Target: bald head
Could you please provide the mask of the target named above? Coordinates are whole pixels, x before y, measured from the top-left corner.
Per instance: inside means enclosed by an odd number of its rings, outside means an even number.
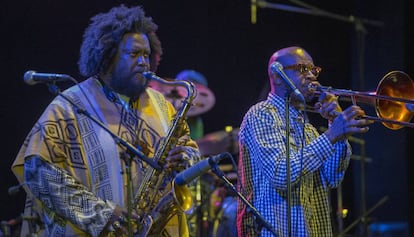
[[[310,81],[315,81],[317,76],[316,74],[311,73],[314,67],[312,58],[308,52],[304,49],[300,47],[296,46],[291,47],[283,48],[275,52],[270,58],[268,64],[268,72],[269,80],[271,91],[274,94],[284,97],[289,90],[291,90],[287,86],[283,79],[280,78],[278,74],[272,70],[272,64],[277,61],[279,63],[283,66],[283,70],[287,76],[303,94],[307,94],[307,86]],[[306,71],[304,71],[300,68],[304,66],[306,67]]]
[[[268,67],[269,76],[270,78],[270,72],[271,74],[270,67],[273,62],[277,61],[283,65],[283,66],[297,64],[303,63],[304,64],[309,63],[309,61],[313,62],[313,60],[311,56],[302,48],[297,46],[293,46],[291,47],[283,48],[277,51],[271,56],[269,60]]]

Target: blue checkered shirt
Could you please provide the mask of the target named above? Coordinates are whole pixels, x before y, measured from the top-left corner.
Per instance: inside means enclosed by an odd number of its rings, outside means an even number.
[[[290,123],[290,144],[291,190],[291,228],[289,236],[287,212],[287,180],[286,157],[286,128],[285,103],[284,99],[270,93],[267,99],[251,107],[245,116],[241,125],[239,135],[239,144],[240,154],[238,168],[240,180],[238,188],[260,213],[273,227],[279,237],[296,236],[328,237],[333,235],[330,213],[329,189],[337,187],[343,179],[350,160],[351,148],[348,142],[344,140],[331,144],[324,134],[320,135],[316,129],[304,118],[303,113],[291,106],[289,111]],[[237,221],[238,235],[243,237],[255,236],[255,222],[251,214],[242,202],[238,199]],[[261,228],[261,236],[274,236],[265,228]]]

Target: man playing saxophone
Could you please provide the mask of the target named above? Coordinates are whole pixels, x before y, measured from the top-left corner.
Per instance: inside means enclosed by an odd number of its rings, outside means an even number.
[[[124,236],[129,234],[130,222],[134,222],[134,229],[140,229],[138,210],[134,209],[132,214],[126,210],[130,202],[128,192],[130,187],[135,194],[150,166],[140,159],[129,159],[125,147],[120,145],[108,132],[88,117],[81,113],[70,103],[61,96],[56,96],[43,113],[25,140],[12,166],[12,170],[20,183],[24,184],[28,199],[35,201],[25,205],[25,213],[38,213],[42,224],[33,229],[25,223],[22,228],[22,237],[32,233],[41,236]],[[174,107],[166,100],[162,94],[148,87],[148,80],[143,74],[149,71],[155,72],[162,54],[161,44],[156,34],[157,26],[144,12],[141,7],[128,7],[121,5],[93,17],[83,36],[78,64],[80,73],[88,79],[63,91],[63,95],[96,118],[112,132],[141,151],[146,157],[153,158],[166,135],[176,114]],[[172,173],[181,171],[190,165],[192,160],[199,159],[200,155],[196,143],[190,138],[188,126],[184,120],[174,132],[174,146],[166,148],[162,161],[158,163],[162,169]],[[179,214],[169,220],[166,226],[161,228],[157,236],[188,236],[186,218]],[[125,174],[126,167],[132,172],[129,180]]]

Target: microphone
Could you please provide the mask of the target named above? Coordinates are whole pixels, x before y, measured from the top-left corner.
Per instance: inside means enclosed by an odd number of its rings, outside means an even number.
[[[271,64],[271,70],[279,75],[284,81],[291,90],[298,98],[299,99],[304,102],[305,101],[304,97],[300,91],[297,88],[292,81],[285,73],[283,69],[283,65],[282,65],[278,62],[276,61]]]
[[[26,183],[22,183],[24,184],[21,184],[9,187],[8,192],[9,195],[12,196],[17,194],[23,186]]]
[[[204,159],[191,167],[177,174],[175,178],[175,183],[178,185],[185,185],[189,183],[197,177],[208,171],[210,169],[220,161],[225,158],[229,156],[229,153],[222,153],[217,155],[208,157],[209,158]]]
[[[257,18],[257,0],[251,0],[251,22],[252,24],[256,24]]]
[[[24,80],[26,84],[30,85],[34,85],[40,83],[50,83],[54,82],[63,81],[74,80],[71,76],[64,74],[41,73],[39,73],[31,70],[24,73]]]

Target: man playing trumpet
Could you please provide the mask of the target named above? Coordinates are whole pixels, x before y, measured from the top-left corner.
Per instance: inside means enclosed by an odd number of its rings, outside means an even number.
[[[333,235],[328,197],[329,189],[337,187],[343,179],[350,160],[351,148],[346,136],[356,133],[365,133],[372,122],[365,119],[359,119],[366,114],[359,106],[353,105],[342,111],[335,95],[328,93],[323,93],[319,98],[316,108],[322,116],[330,122],[328,128],[323,134],[319,134],[315,127],[310,124],[303,109],[305,103],[311,101],[316,94],[311,85],[318,84],[317,79],[320,69],[314,65],[312,58],[303,48],[294,46],[278,50],[271,56],[268,66],[268,73],[271,90],[266,100],[258,103],[250,108],[246,114],[240,127],[239,139],[240,155],[239,159],[240,191],[253,205],[275,230],[278,236],[321,236],[328,237]],[[253,215],[239,199],[237,215],[238,236],[273,236],[270,230],[257,228]]]

